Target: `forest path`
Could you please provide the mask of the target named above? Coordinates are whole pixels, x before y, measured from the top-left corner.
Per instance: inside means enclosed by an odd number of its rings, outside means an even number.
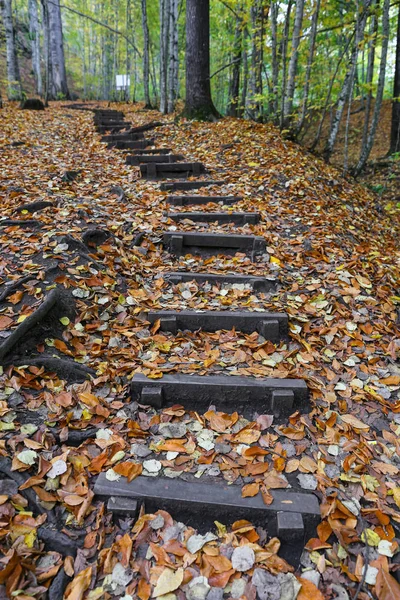
[[[12,456],[15,472],[37,477],[30,497],[35,515],[46,507],[50,520],[52,512],[73,537],[86,528],[84,546],[78,539],[75,566],[65,562],[63,584],[74,574],[68,594],[97,586],[116,596],[122,590],[148,598],[152,591],[172,592],[194,581],[192,594],[220,593],[230,580],[231,593],[261,594],[266,585],[292,586],[294,599],[297,584],[288,565],[277,554],[279,543],[244,522],[234,525],[234,535],[218,525],[217,538],[195,538],[189,516],[183,529],[164,511],[155,516],[141,515],[133,528],[118,520],[111,526],[111,515],[92,493],[95,476],[118,489],[146,480],[150,488],[159,474],[200,483],[200,504],[208,503],[208,480],[230,482],[226,489],[241,491],[240,500],[272,511],[271,496],[283,493],[288,480],[305,494],[314,490],[322,504],[322,521],[303,559],[315,584],[319,582],[326,598],[331,585],[345,582],[343,572],[361,580],[360,561],[374,561],[379,578],[391,559],[371,547],[368,553],[359,538],[364,530],[384,541],[395,539],[397,495],[390,493],[398,479],[396,445],[400,376],[396,362],[398,289],[395,241],[396,227],[374,210],[374,198],[282,139],[272,127],[226,119],[215,124],[171,122],[152,131],[156,146],[170,148],[191,163],[203,162],[209,172],[203,177],[224,182],[206,193],[242,198],[222,211],[260,214],[257,224],[212,223],[212,234],[261,237],[266,246],[258,260],[246,255],[174,256],[163,249],[162,234],[209,233],[210,224],[169,219],[166,193],[157,182],[140,178],[138,169],[125,164],[125,152],[109,149],[94,135],[91,114],[56,107],[42,115],[10,114],[2,150],[5,158],[5,217],[32,221],[32,227],[2,227],[2,264],[4,283],[32,274],[2,305],[0,321],[6,339],[56,286],[67,305],[58,304],[49,324],[11,357],[14,364],[26,365],[29,358],[57,355],[96,371],[95,379],[70,386],[66,372],[62,380],[31,367],[4,370],[4,414],[15,413],[12,430],[6,428],[4,452]],[[271,410],[260,415],[219,413],[218,401],[235,394],[221,383],[214,397],[216,409],[202,413],[180,407],[144,409],[128,397],[128,381],[141,376],[154,403],[161,394],[149,388],[176,375],[207,377],[297,379],[308,384],[311,407],[279,423]],[[263,340],[258,331],[202,331],[168,333],[171,322],[149,325],[144,318],[149,311],[247,311],[251,313],[288,313],[290,338]],[[205,284],[201,281],[171,283],[165,274],[180,271],[258,277],[267,292],[245,285]],[[54,205],[39,212],[15,215],[15,206],[50,196]],[[137,124],[156,117],[125,107],[125,118]],[[200,205],[207,214],[222,212],[220,204]],[[303,593],[318,596],[313,584],[302,581]],[[92,562],[97,547],[107,554],[107,561]],[[24,567],[13,583],[20,586],[27,582]],[[21,517],[11,513],[9,525],[12,532]],[[37,559],[33,552],[29,563],[37,570]],[[21,139],[26,146],[5,146]],[[344,559],[337,540],[348,549]],[[23,525],[36,529],[39,519]],[[75,305],[75,316],[64,313]],[[326,558],[337,568],[325,568]],[[56,567],[61,559],[52,555]]]

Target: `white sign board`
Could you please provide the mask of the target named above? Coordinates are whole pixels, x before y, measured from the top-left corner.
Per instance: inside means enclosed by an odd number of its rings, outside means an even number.
[[[116,86],[117,90],[129,89],[130,85],[130,75],[120,74],[121,75],[116,75]]]

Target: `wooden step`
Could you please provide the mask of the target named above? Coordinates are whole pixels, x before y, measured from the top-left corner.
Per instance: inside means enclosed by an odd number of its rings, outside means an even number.
[[[128,123],[122,124],[123,123],[119,124],[115,124],[99,125],[97,127],[97,132],[101,134],[103,134],[110,131],[112,132],[116,132],[121,131],[126,129],[129,125]]]
[[[269,536],[279,538],[282,544],[279,554],[294,566],[298,565],[306,540],[316,535],[316,528],[320,520],[320,510],[317,497],[313,494],[284,489],[270,490],[274,501],[268,505],[264,503],[261,494],[251,497],[242,498],[240,485],[232,485],[218,480],[214,482],[204,481],[185,481],[179,478],[153,477],[140,476],[128,483],[127,478],[122,477],[117,481],[108,481],[104,472],[98,476],[94,489],[96,495],[104,498],[119,497],[132,498],[144,504],[146,513],[153,513],[159,510],[165,510],[178,520],[182,521],[204,533],[214,529],[216,520],[228,526],[234,522],[243,519],[267,530]]]
[[[201,163],[186,163],[182,162],[172,163],[167,163],[158,162],[154,163],[142,165],[141,164],[140,169],[142,177],[151,178],[151,179],[168,178],[184,177],[200,175],[205,172],[205,166]]]
[[[154,144],[154,139],[143,139],[145,140],[131,141],[119,141],[108,145],[109,148],[114,148],[122,150],[139,149],[143,149]]]
[[[170,154],[172,153],[172,149],[167,148],[163,148],[161,149],[141,150],[134,150],[132,151],[132,155],[136,156],[137,155],[149,154],[154,155],[161,155]]]
[[[115,134],[111,134],[103,136],[102,135],[101,141],[111,143],[121,141],[134,141],[142,139],[144,139],[144,134],[142,133],[132,134],[128,133],[124,132],[126,133]]]
[[[211,256],[221,254],[225,254],[229,256],[234,255],[238,252],[245,253],[253,260],[258,256],[263,254],[266,250],[266,243],[263,237],[250,235],[222,234],[217,234],[198,232],[165,232],[163,235],[163,243],[166,250],[175,255],[196,254],[207,256]]]
[[[308,388],[304,381],[299,379],[255,378],[241,376],[211,375],[193,375],[167,374],[156,380],[149,378],[142,374],[136,373],[131,382],[131,396],[134,401],[160,409],[177,403],[182,405],[188,410],[206,412],[211,405],[215,405],[218,411],[229,413],[236,411],[252,420],[255,412],[262,414],[273,414],[277,417],[286,417],[297,410],[309,410]]]
[[[212,332],[222,330],[230,330],[234,328],[236,331],[248,334],[257,332],[267,340],[278,343],[282,340],[288,340],[288,319],[285,313],[256,312],[244,311],[203,311],[185,310],[181,311],[167,310],[158,310],[148,312],[147,319],[152,325],[160,320],[159,329],[163,332],[169,332],[175,334],[179,331],[187,330],[192,331],[202,330]]]
[[[154,121],[155,122],[150,122],[146,124],[139,126],[131,127],[130,131],[133,133],[137,133],[144,132],[157,128],[166,124],[166,123]]]
[[[203,181],[188,181],[176,182],[162,183],[159,188],[164,191],[185,190],[192,190],[210,186],[220,186],[224,185],[225,181],[209,181],[211,180],[206,181],[202,180]]]
[[[195,195],[191,196],[187,195],[188,196],[169,196],[166,198],[166,202],[171,205],[177,206],[204,205],[210,203],[214,203],[222,205],[231,205],[241,201],[243,199],[238,196],[205,196]]]
[[[173,284],[178,284],[182,282],[187,282],[194,281],[200,284],[208,283],[211,285],[219,285],[228,284],[232,285],[237,284],[246,284],[251,286],[255,292],[267,293],[275,290],[278,282],[274,279],[247,275],[238,275],[222,273],[218,274],[196,273],[180,271],[178,272],[162,273],[163,279],[172,283]]]
[[[128,156],[126,159],[126,164],[137,166],[142,164],[157,163],[173,163],[184,160],[184,157],[181,155],[168,154],[162,155],[154,155],[152,154],[146,155],[142,155],[134,156]]]
[[[219,212],[212,213],[198,212],[188,212],[174,213],[170,212],[166,214],[171,220],[178,221],[189,220],[193,222],[208,223],[218,222],[219,223],[232,223],[238,225],[252,224],[254,225],[259,223],[261,217],[260,213],[233,212],[229,213]]]

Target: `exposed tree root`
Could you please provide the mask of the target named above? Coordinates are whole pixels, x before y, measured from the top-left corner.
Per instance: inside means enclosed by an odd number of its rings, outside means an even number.
[[[6,285],[5,289],[3,291],[0,295],[0,302],[2,302],[13,292],[17,290],[20,286],[21,285],[26,282],[36,278],[39,272],[35,272],[33,273],[22,277],[17,280],[13,281],[10,285]]]
[[[91,376],[95,377],[96,374],[94,370],[86,366],[68,359],[59,358],[42,355],[34,358],[22,358],[13,361],[13,365],[18,366],[17,363],[25,365],[40,367],[44,367],[46,371],[50,373],[53,372],[57,374],[60,379],[64,379],[70,383],[81,383],[86,380]]]
[[[0,220],[0,227],[18,226],[23,227],[38,227],[42,225],[40,221],[32,219],[30,220],[22,220],[6,219],[2,219],[4,220]]]
[[[68,584],[72,579],[66,574],[63,566],[61,567],[51,584],[48,591],[48,600],[60,600],[64,597],[64,593],[66,588]]]
[[[39,201],[31,203],[25,204],[24,204],[16,208],[16,212],[20,213],[24,211],[26,211],[30,213],[33,213],[38,212],[48,207],[54,206],[54,203],[50,201]]]

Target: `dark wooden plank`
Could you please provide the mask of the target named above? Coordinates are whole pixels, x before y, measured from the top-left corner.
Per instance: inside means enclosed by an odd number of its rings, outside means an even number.
[[[251,286],[255,292],[261,292],[266,293],[271,291],[275,291],[277,284],[276,280],[262,277],[242,275],[238,275],[223,273],[218,274],[196,273],[179,271],[179,272],[162,273],[164,280],[169,281],[174,284],[178,284],[182,282],[186,282],[195,281],[201,284],[208,283],[212,285],[220,284],[221,285],[225,283],[233,285],[236,284],[247,284]]]
[[[128,133],[124,132],[126,133],[112,134],[102,136],[101,141],[110,143],[120,141],[134,141],[142,139],[144,139],[144,135],[143,133],[133,134]]]
[[[238,196],[212,196],[189,195],[185,196],[169,196],[166,198],[166,202],[171,205],[177,206],[204,205],[210,203],[214,203],[222,205],[231,205],[236,203],[242,200],[242,198]]]
[[[250,256],[253,260],[266,251],[266,243],[263,237],[248,235],[222,234],[215,234],[199,232],[165,232],[163,235],[163,243],[166,249],[173,254],[180,256],[186,254],[198,254],[208,256],[222,254],[233,255],[237,252],[243,252]]]
[[[218,222],[219,223],[232,223],[237,225],[254,224],[259,223],[261,217],[260,213],[230,212],[232,213],[218,212],[213,213],[197,212],[192,212],[170,213],[170,212],[166,215],[173,220],[179,222],[187,219],[193,222],[208,223]]]
[[[188,181],[176,182],[162,183],[159,188],[164,191],[185,190],[191,190],[198,189],[202,187],[215,186],[219,186],[224,185],[225,181],[213,181],[207,180],[209,181],[200,180],[202,181]]]
[[[94,489],[95,494],[101,497],[120,496],[132,498],[144,503],[146,512],[153,513],[159,510],[166,510],[175,518],[186,523],[204,533],[213,529],[215,520],[229,525],[238,520],[244,519],[267,530],[270,537],[278,536],[282,543],[280,555],[297,567],[306,539],[315,535],[315,531],[320,519],[320,510],[318,500],[314,494],[288,490],[271,490],[273,501],[269,506],[264,503],[260,494],[250,498],[242,498],[241,486],[228,484],[219,480],[212,483],[201,481],[185,481],[178,479],[139,476],[129,483],[123,476],[118,481],[108,482],[105,473],[101,473],[97,479]]]
[[[167,163],[157,162],[148,164],[140,165],[140,168],[142,177],[153,178],[186,177],[192,175],[199,175],[205,172],[204,164],[195,162],[193,163],[178,162],[174,163]]]
[[[252,419],[255,412],[269,414],[286,417],[296,410],[309,409],[309,395],[306,383],[300,379],[262,378],[254,378],[241,376],[211,375],[207,376],[174,374],[166,374],[160,379],[155,380],[140,374],[135,374],[131,382],[131,396],[134,401],[160,408],[171,406],[176,403],[181,404],[188,410],[207,411],[210,405],[215,404],[218,410],[229,413],[236,411]]]
[[[163,155],[157,155],[151,154],[147,155],[143,155],[133,156],[128,156],[126,160],[126,164],[137,166],[142,164],[155,163],[174,163],[185,159],[182,155],[167,154]]]
[[[108,145],[108,147],[122,150],[139,149],[143,149],[154,144],[154,139],[143,139],[145,140],[131,141],[121,141],[112,143]]]
[[[244,311],[201,311],[184,310],[179,312],[171,310],[161,310],[157,311],[150,311],[147,316],[147,320],[152,324],[160,319],[160,331],[169,332],[176,334],[180,330],[186,330],[195,331],[201,329],[205,331],[217,331],[222,329],[231,330],[233,327],[237,331],[249,334],[256,332],[260,333],[263,337],[276,343],[283,339],[288,339],[288,319],[285,313],[256,312]]]

